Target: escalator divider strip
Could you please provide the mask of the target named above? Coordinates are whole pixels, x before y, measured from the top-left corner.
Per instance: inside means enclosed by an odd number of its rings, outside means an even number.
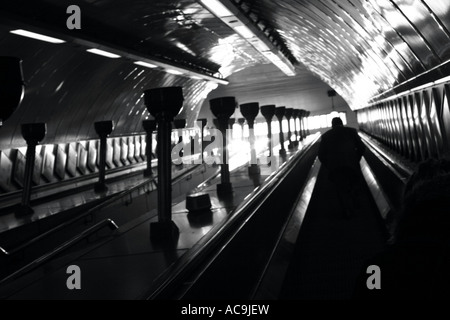
[[[274,246],[271,254],[266,264],[259,280],[254,289],[252,295],[252,299],[267,299],[267,297],[262,297],[260,292],[267,292],[276,293],[275,295],[280,292],[281,288],[269,288],[275,284],[270,284],[270,279],[280,276],[280,269],[282,269],[283,278],[287,271],[289,264],[289,260],[278,258],[276,257],[286,256],[286,248],[290,248],[288,254],[291,256],[305,217],[313,192],[321,165],[320,161],[316,158],[310,170],[305,183],[298,197],[295,201],[291,211],[286,222],[281,230],[278,238]],[[282,254],[280,251],[280,246],[282,242],[290,244],[293,246],[284,246]]]

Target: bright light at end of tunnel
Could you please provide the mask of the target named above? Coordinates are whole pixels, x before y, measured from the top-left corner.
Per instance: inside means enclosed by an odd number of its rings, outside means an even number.
[[[333,111],[330,113],[330,117],[332,118],[339,117],[339,113],[335,111]]]
[[[34,39],[52,43],[57,44],[64,43],[65,41],[63,40],[51,37],[36,33],[28,31],[22,29],[19,29],[15,30],[11,30],[10,33],[23,36]]]
[[[122,56],[112,53],[103,50],[97,49],[87,49],[86,51],[91,53],[99,55],[110,58],[119,58]]]

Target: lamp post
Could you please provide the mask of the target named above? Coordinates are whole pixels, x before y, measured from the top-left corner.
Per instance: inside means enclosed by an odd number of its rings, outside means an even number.
[[[292,150],[294,147],[294,146],[291,139],[292,133],[291,129],[290,120],[291,120],[294,109],[292,108],[286,108],[285,111],[285,116],[288,122],[288,141],[289,139],[288,149]]]
[[[193,193],[189,193],[186,197],[186,208],[189,212],[189,214],[202,213],[211,213],[210,209],[211,207],[210,195],[206,192],[195,192]],[[199,119],[196,121],[200,121],[201,139],[201,151],[200,149],[201,157],[201,162],[203,165],[204,157],[203,153],[204,147],[203,148],[204,133],[204,129],[207,123],[207,119]],[[192,152],[193,155],[196,152]],[[195,151],[195,146],[194,149]]]
[[[210,107],[213,114],[217,119],[217,123],[220,131],[221,131],[223,139],[222,148],[223,152],[222,152],[221,177],[221,183],[217,185],[217,192],[220,197],[229,195],[233,193],[232,185],[230,181],[230,176],[228,160],[227,143],[227,129],[229,125],[229,120],[231,116],[234,112],[237,104],[235,97],[223,97],[210,100]]]
[[[99,173],[99,180],[94,186],[94,192],[104,192],[108,190],[105,182],[106,160],[106,148],[107,142],[106,140],[108,136],[114,130],[114,125],[113,121],[101,121],[99,122],[95,122],[94,125],[96,133],[99,135],[100,141],[100,150]]]
[[[255,102],[252,103],[240,104],[240,109],[242,114],[248,122],[249,128],[250,153],[251,153],[250,159],[250,165],[248,169],[249,175],[253,175],[260,174],[260,169],[257,163],[257,159],[256,154],[255,145],[254,122],[259,112],[259,103]]]
[[[300,109],[294,109],[292,116],[294,121],[294,130],[295,138],[294,145],[297,146],[298,146],[298,133],[297,122],[299,114]]]
[[[302,141],[305,137],[305,128],[304,121],[305,113],[306,111],[302,109],[299,111],[300,125],[300,141]]]
[[[146,90],[144,94],[145,105],[150,113],[156,120],[158,129],[158,149],[157,153],[158,157],[158,221],[150,224],[150,232],[151,238],[156,239],[171,237],[177,237],[179,233],[179,229],[172,220],[171,202],[172,198],[171,175],[172,166],[171,155],[171,138],[172,122],[174,118],[180,111],[184,101],[182,87],[164,87]]]
[[[280,131],[279,136],[280,140],[281,148],[279,152],[280,155],[286,155],[286,151],[284,145],[284,136],[282,122],[285,112],[286,107],[279,107],[275,108],[275,115],[277,118],[279,122]]]
[[[43,140],[46,134],[47,127],[45,123],[33,123],[29,124],[21,124],[21,133],[27,144],[26,158],[25,169],[24,186],[22,194],[22,199],[21,204],[16,212],[17,215],[22,216],[30,214],[34,212],[30,205],[31,190],[32,184],[32,179],[34,167],[36,147],[39,142]]]
[[[276,106],[274,105],[263,105],[265,106],[261,106],[261,112],[265,119],[267,123],[268,127],[268,139],[269,157],[273,156],[272,155],[272,147],[273,149],[272,142],[272,120],[275,114],[275,110]]]

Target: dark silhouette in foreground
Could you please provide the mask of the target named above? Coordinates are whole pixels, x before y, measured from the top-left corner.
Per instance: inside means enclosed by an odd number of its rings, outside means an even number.
[[[353,128],[345,127],[341,119],[337,117],[332,119],[332,129],[322,135],[318,155],[319,159],[328,172],[328,178],[335,184],[338,195],[346,217],[350,217],[355,214],[358,207],[358,193],[360,189],[360,184],[363,179],[359,162],[365,150],[365,146],[358,135],[357,131]]]
[[[362,271],[355,292],[355,298],[360,299],[450,299],[450,181],[450,161],[432,159],[421,164],[418,169],[409,179],[404,191],[402,212],[397,216],[393,237],[391,242],[383,252],[370,260]],[[369,265],[378,265],[380,272],[380,289],[369,289],[367,283],[369,275],[366,270]]]

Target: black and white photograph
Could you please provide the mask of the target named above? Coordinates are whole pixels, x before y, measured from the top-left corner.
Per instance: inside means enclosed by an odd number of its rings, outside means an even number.
[[[0,5],[0,300],[147,300],[150,314],[159,310],[169,319],[231,319],[236,318],[281,319],[284,312],[296,312],[307,301],[450,300],[450,59],[450,0],[1,0]]]

